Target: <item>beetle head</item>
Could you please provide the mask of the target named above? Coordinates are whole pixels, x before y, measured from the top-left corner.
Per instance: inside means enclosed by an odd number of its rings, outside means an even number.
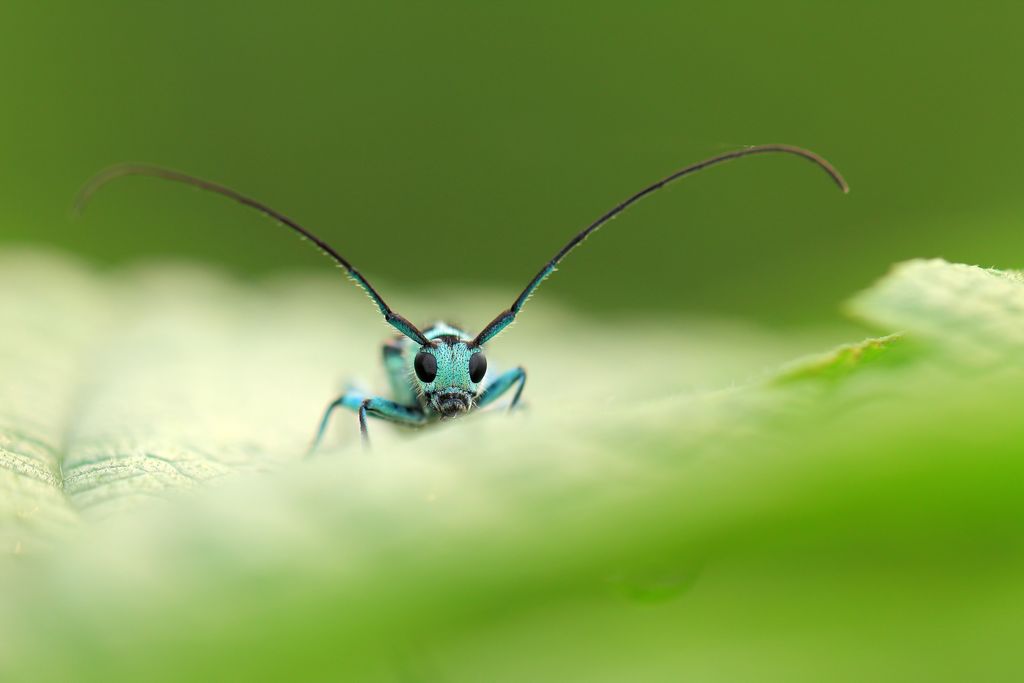
[[[420,392],[428,401],[433,409],[444,417],[452,417],[469,410],[475,401],[480,389],[487,367],[486,359],[480,346],[452,335],[443,335],[434,339],[430,345],[421,346],[414,359],[413,366]]]

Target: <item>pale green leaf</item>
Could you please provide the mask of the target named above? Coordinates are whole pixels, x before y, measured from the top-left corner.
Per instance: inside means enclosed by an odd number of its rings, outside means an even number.
[[[374,422],[375,452],[360,453],[353,415],[341,414],[325,451],[311,461],[301,457],[320,412],[347,379],[382,388],[378,347],[387,330],[370,305],[340,277],[290,277],[246,285],[198,268],[161,266],[103,275],[51,257],[12,252],[0,257],[0,305],[8,329],[0,339],[0,539],[7,549],[0,570],[0,678],[5,681],[353,680],[360,681],[990,680],[1017,678],[1024,511],[1024,429],[1016,414],[1017,376],[1008,363],[977,374],[955,354],[1008,356],[1016,342],[980,330],[1012,327],[1015,308],[994,306],[997,279],[1013,301],[1024,287],[1011,276],[936,263],[906,266],[855,300],[856,314],[893,335],[783,364],[813,348],[815,335],[781,335],[724,324],[663,325],[638,321],[598,325],[541,301],[488,349],[493,366],[527,365],[526,409],[512,416],[495,411],[411,435]],[[418,320],[452,308],[472,327],[506,303],[504,295],[448,293],[411,297],[395,294],[404,315]],[[975,284],[953,297],[960,276]]]
[[[852,315],[887,330],[900,331],[927,340],[952,351],[961,363],[977,365],[989,365],[1003,361],[1008,356],[1018,357],[1024,346],[1024,276],[1014,271],[1002,271],[958,264],[933,259],[909,261],[898,265],[875,286],[853,299],[848,308]]]

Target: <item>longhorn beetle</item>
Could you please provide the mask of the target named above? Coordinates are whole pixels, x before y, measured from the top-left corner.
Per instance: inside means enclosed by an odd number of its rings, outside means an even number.
[[[489,406],[514,387],[509,409],[516,408],[525,385],[526,373],[520,366],[485,382],[487,367],[484,345],[512,323],[530,296],[568,254],[593,232],[637,201],[678,179],[720,163],[755,154],[782,153],[796,155],[812,162],[824,170],[844,193],[849,189],[840,173],[825,159],[806,149],[785,145],[761,145],[728,152],[685,167],[634,194],[605,213],[573,237],[542,267],[508,308],[500,313],[474,337],[455,327],[440,322],[422,331],[391,308],[362,274],[332,247],[296,222],[268,206],[224,186],[171,170],[149,165],[125,164],[114,166],[97,175],[82,189],[75,206],[79,211],[97,190],[113,179],[130,175],[150,176],[187,184],[225,196],[269,216],[307,238],[344,268],[350,278],[367,293],[386,321],[400,333],[383,346],[383,361],[391,384],[392,398],[369,396],[357,391],[347,391],[328,405],[320,421],[310,451],[319,445],[334,409],[343,407],[356,411],[364,446],[369,444],[367,420],[370,416],[410,426],[420,426]]]

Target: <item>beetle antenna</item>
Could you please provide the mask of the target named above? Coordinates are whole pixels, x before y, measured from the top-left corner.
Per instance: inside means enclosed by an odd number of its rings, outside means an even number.
[[[753,146],[722,154],[685,167],[634,194],[604,214],[576,235],[539,271],[509,308],[502,312],[479,333],[473,342],[478,345],[485,343],[511,324],[523,306],[537,287],[552,273],[563,258],[600,227],[638,201],[678,179],[705,169],[714,165],[750,155],[769,153],[788,153],[807,159],[824,170],[845,194],[849,188],[844,178],[827,160],[813,152],[794,146],[777,144]]]
[[[134,175],[149,176],[182,183],[225,196],[262,213],[295,231],[312,242],[323,252],[339,264],[353,281],[366,292],[383,315],[386,322],[408,337],[422,345],[430,345],[429,341],[415,325],[391,309],[368,281],[349,262],[327,243],[293,220],[271,208],[249,197],[222,185],[161,167],[142,164],[120,164],[106,169],[91,179],[79,192],[74,205],[75,215],[79,214],[97,191],[111,181],[124,176]]]

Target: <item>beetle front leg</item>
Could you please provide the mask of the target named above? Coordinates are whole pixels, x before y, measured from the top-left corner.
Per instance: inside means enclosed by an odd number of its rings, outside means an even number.
[[[406,424],[422,424],[426,419],[419,407],[408,407],[383,398],[367,397],[361,392],[352,390],[347,392],[328,405],[318,427],[316,434],[307,454],[311,455],[317,448],[321,442],[332,414],[338,407],[345,407],[358,413],[361,433],[364,445],[368,445],[368,438],[366,426],[366,413],[394,422]]]
[[[512,386],[518,385],[509,406],[509,410],[515,408],[518,403],[526,382],[526,372],[521,366],[500,375],[484,388],[477,400],[476,404],[478,408],[482,408],[494,402],[509,390]]]
[[[329,404],[322,417],[314,438],[307,452],[307,457],[313,454],[319,446],[328,425],[332,413],[339,407],[344,407],[357,411],[365,397],[363,393],[358,391],[351,390],[346,392]]]
[[[414,426],[423,425],[426,421],[426,417],[423,411],[417,406],[405,406],[387,399],[376,397],[363,399],[358,408],[359,425],[364,448],[370,447],[366,418],[370,415],[392,422]]]

